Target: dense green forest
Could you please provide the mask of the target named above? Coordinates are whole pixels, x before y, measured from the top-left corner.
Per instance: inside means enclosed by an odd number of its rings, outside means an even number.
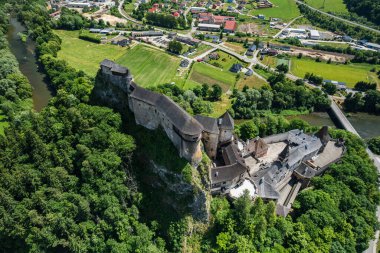
[[[39,1],[9,5],[0,0],[0,97],[2,113],[6,115],[9,126],[0,140],[0,250],[6,252],[220,252],[363,252],[377,227],[375,211],[380,199],[377,184],[377,173],[366,153],[364,143],[355,136],[341,130],[332,130],[331,134],[336,138],[341,137],[346,141],[347,151],[341,163],[333,165],[324,176],[314,179],[311,186],[299,195],[294,206],[294,212],[286,218],[275,216],[274,202],[264,203],[260,198],[253,202],[246,196],[231,202],[223,197],[214,197],[211,202],[211,219],[209,225],[193,221],[191,217],[184,217],[167,228],[155,220],[141,216],[142,202],[150,196],[143,191],[133,172],[142,168],[134,168],[135,151],[142,141],[124,132],[130,126],[124,124],[120,115],[108,108],[92,105],[91,96],[94,80],[55,57],[60,48],[61,41],[51,30],[57,23],[50,21],[47,11]],[[29,36],[36,41],[38,57],[56,94],[47,107],[38,113],[31,111],[31,88],[25,77],[19,72],[17,61],[9,51],[4,34],[7,28],[8,15],[13,10],[28,29]],[[268,90],[253,91],[246,88],[241,94],[235,92],[235,96],[261,95],[257,105],[245,104],[235,106],[236,111],[254,110],[266,99],[271,99],[272,107],[280,109],[288,103],[295,103],[297,107],[313,108],[319,103],[326,106],[325,97],[283,80],[281,76],[273,76]],[[237,133],[242,137],[263,136],[297,128],[313,133],[315,128],[300,120],[289,121],[280,117],[269,116],[265,118],[251,120],[238,128]],[[163,85],[157,90],[178,98],[178,103],[194,112],[205,110],[209,107],[209,102],[218,99],[218,88],[199,88],[189,92]],[[287,101],[290,94],[305,97],[309,104],[302,104],[301,100]],[[152,211],[170,214],[168,210],[153,210],[154,206],[150,206]],[[161,154],[161,159],[168,159],[172,155]]]
[[[346,4],[349,11],[353,12],[368,19],[370,21],[378,25],[380,25],[380,5],[378,0],[365,0],[361,1],[353,0],[344,0],[345,4]]]

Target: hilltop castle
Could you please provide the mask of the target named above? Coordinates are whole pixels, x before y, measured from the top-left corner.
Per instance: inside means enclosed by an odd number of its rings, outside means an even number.
[[[201,142],[203,142],[205,151],[213,160],[216,156],[218,147],[222,144],[231,142],[233,138],[234,121],[227,112],[221,117],[216,119],[200,116],[193,117],[169,98],[167,96],[150,91],[139,86],[132,81],[132,76],[129,70],[107,59],[101,62],[101,72],[104,79],[108,82],[122,89],[127,95],[129,108],[134,114],[136,123],[150,129],[157,129],[160,125],[164,130],[168,137],[177,149],[179,151],[179,155],[187,160],[192,164],[196,166],[202,160]]]
[[[277,214],[286,216],[299,190],[307,186],[311,178],[324,172],[330,164],[337,162],[345,151],[344,142],[340,140],[334,140],[329,136],[327,127],[323,128],[314,135],[308,135],[297,129],[285,133],[244,141],[233,137],[234,121],[227,112],[219,118],[214,118],[198,115],[194,117],[190,115],[167,96],[153,92],[138,86],[133,80],[129,70],[109,60],[104,60],[101,64],[101,75],[108,84],[122,90],[123,96],[116,102],[123,102],[126,94],[128,107],[133,112],[136,123],[150,129],[156,129],[161,126],[168,137],[177,149],[180,155],[196,167],[202,159],[202,147],[214,163],[209,170],[210,185],[208,187],[213,194],[227,194],[233,198],[239,197],[247,189],[252,198],[258,196],[264,199],[277,201]],[[108,97],[112,99],[112,91]]]

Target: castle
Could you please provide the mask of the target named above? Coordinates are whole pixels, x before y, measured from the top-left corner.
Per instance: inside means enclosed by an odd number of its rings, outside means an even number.
[[[177,149],[179,151],[179,155],[187,160],[195,166],[199,164],[202,158],[201,142],[203,142],[205,151],[212,159],[216,158],[217,150],[220,145],[232,141],[233,137],[234,122],[230,115],[226,112],[222,117],[216,119],[200,116],[193,117],[169,98],[167,96],[150,91],[139,86],[133,82],[131,73],[128,69],[106,59],[101,62],[101,72],[104,79],[109,83],[118,87],[126,93],[127,95],[129,109],[134,113],[136,123],[150,129],[156,129],[160,126],[164,129],[165,133]]]
[[[345,151],[344,142],[340,140],[334,140],[329,136],[327,127],[323,127],[320,131],[313,135],[308,135],[297,129],[285,133],[244,141],[233,137],[234,121],[227,111],[219,118],[214,118],[198,115],[193,117],[169,98],[164,95],[153,92],[138,86],[132,79],[131,73],[128,69],[109,60],[104,60],[101,64],[101,74],[106,82],[122,90],[126,95],[129,109],[133,112],[136,123],[152,130],[161,127],[177,149],[180,155],[196,167],[202,159],[202,147],[214,163],[209,170],[210,185],[208,187],[213,194],[226,194],[232,198],[240,197],[247,190],[253,199],[257,196],[268,200],[275,200],[277,204],[277,213],[284,216],[288,213],[295,198],[300,189],[308,186],[311,178],[324,172],[329,165],[338,161]]]

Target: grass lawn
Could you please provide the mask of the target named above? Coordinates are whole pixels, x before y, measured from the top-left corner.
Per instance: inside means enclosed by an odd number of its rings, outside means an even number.
[[[189,78],[193,83],[187,83],[187,81],[185,86],[191,85],[195,85],[195,83],[201,84],[205,83],[210,85],[217,84],[221,86],[225,93],[230,87],[234,85],[236,80],[236,75],[228,70],[223,70],[207,64],[203,63],[195,63],[192,68]]]
[[[276,57],[268,56],[264,56],[263,61],[262,59],[262,63],[266,65],[266,66],[275,67],[277,64],[277,59]]]
[[[360,64],[350,64],[346,65],[342,64],[328,64],[325,62],[315,62],[315,60],[304,58],[300,59],[296,58],[292,58],[291,63],[291,72],[295,75],[300,77],[304,77],[307,72],[316,74],[321,76],[325,79],[340,81],[346,83],[348,87],[353,87],[357,82],[362,81],[376,82],[379,87],[380,85],[380,81],[377,77],[375,73],[369,71],[374,67],[380,68],[380,65]]]
[[[275,6],[271,8],[259,9],[254,9],[249,13],[252,15],[256,15],[261,14],[265,15],[266,19],[270,17],[280,18],[284,20],[284,21],[288,21],[298,16],[300,16],[300,13],[295,1],[291,0],[271,0],[271,1],[274,5]]]
[[[136,45],[130,49],[108,44],[97,44],[78,39],[79,31],[65,31],[57,30],[56,32],[62,40],[62,48],[58,53],[58,58],[65,60],[73,67],[79,70],[82,70],[91,76],[95,76],[99,68],[100,62],[106,58],[117,62],[129,68],[132,72],[132,74],[137,83],[145,87],[171,82],[175,82],[180,86],[184,84],[184,79],[177,75],[177,69],[180,63],[180,58],[168,54],[162,51],[141,45]]]
[[[348,11],[346,5],[345,5],[343,0],[305,0],[306,3],[316,8],[327,12],[342,13],[348,13]]]
[[[62,40],[62,49],[58,53],[58,58],[62,59],[67,61],[69,65],[73,67],[78,70],[82,70],[86,73],[91,76],[95,76],[99,68],[100,62],[106,58],[113,60],[117,59],[127,52],[128,49],[117,46],[105,44],[98,44],[82,40],[78,38],[79,31],[71,31],[55,30],[55,32]]]
[[[215,63],[217,63],[221,65],[223,70],[225,71],[229,71],[233,64],[238,63],[239,63],[243,66],[247,66],[247,64],[242,62],[235,57],[228,54],[222,51],[217,50],[216,52],[219,54],[220,58],[217,60],[210,60],[209,62],[210,64]]]
[[[174,82],[181,87],[182,87],[184,80],[180,77],[176,76],[178,67],[180,63],[180,58],[170,55],[162,51],[142,45],[138,45],[127,51],[124,55],[123,55],[116,60],[116,62],[127,67],[131,70],[133,76],[136,82],[137,83],[144,87],[153,86],[166,83]]]
[[[236,84],[235,88],[239,89],[237,90],[241,90],[245,87],[243,86],[247,86],[250,88],[260,88],[265,85],[266,85],[266,82],[262,79],[254,75],[250,76],[245,76],[245,74],[243,78],[242,76]]]
[[[345,43],[340,43],[324,42],[318,42],[318,44],[325,46],[330,46],[336,48],[340,48],[345,49],[350,45]]]

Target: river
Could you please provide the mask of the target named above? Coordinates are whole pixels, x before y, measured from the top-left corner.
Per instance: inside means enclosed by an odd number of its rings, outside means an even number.
[[[25,43],[21,41],[18,33],[26,30],[24,26],[15,18],[11,18],[9,28],[7,34],[7,38],[11,52],[15,55],[19,64],[20,71],[27,77],[33,89],[32,94],[33,103],[35,111],[39,111],[48,104],[49,100],[52,96],[52,92],[48,89],[48,85],[45,80],[45,75],[39,71],[39,69],[35,55],[35,43],[31,39],[27,39]]]
[[[347,118],[363,139],[380,136],[380,116],[373,115],[365,113],[350,113]],[[287,117],[288,119],[297,118],[301,119],[307,122],[312,125],[321,126],[325,125],[330,126],[335,126],[334,122],[330,117],[328,113],[324,112],[316,112],[305,115],[291,116]]]

